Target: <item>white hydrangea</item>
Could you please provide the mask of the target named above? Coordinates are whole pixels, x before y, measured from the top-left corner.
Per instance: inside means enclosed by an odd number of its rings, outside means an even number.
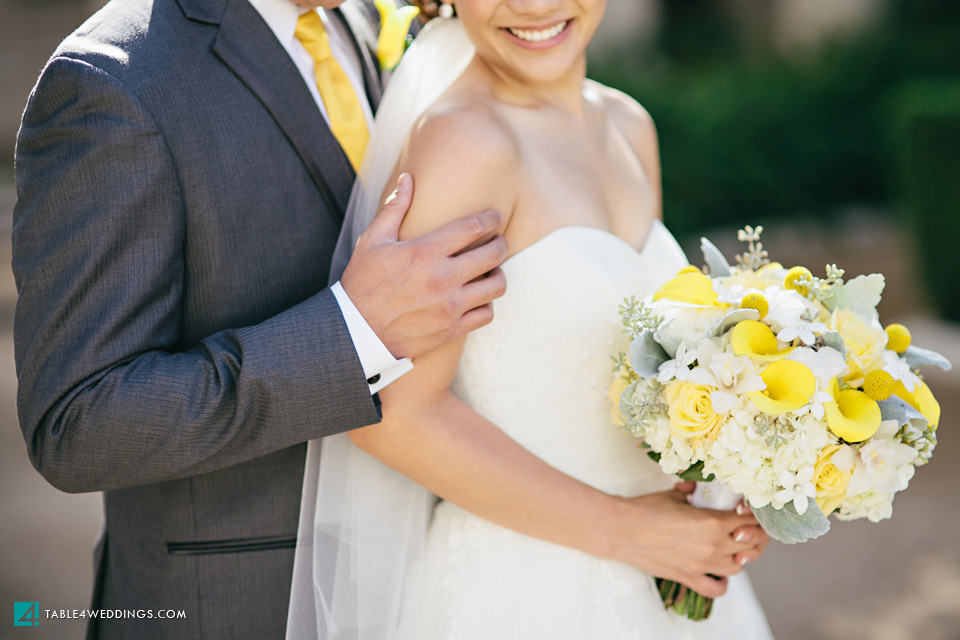
[[[841,505],[836,515],[838,519],[846,521],[865,518],[875,523],[888,519],[892,516],[892,504],[894,493],[868,492],[854,496],[849,496]]]

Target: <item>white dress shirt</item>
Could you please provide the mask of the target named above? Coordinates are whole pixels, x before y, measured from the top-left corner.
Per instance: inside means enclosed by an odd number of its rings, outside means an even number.
[[[377,392],[413,368],[412,362],[407,358],[399,360],[394,357],[364,319],[338,281],[331,289],[339,305],[372,393]],[[299,17],[305,10],[298,7],[289,0],[248,0],[273,32],[300,72],[316,103],[323,118],[329,123],[327,112],[316,84],[313,59],[299,40],[294,35]],[[343,69],[360,99],[368,127],[372,128],[373,118],[372,110],[365,99],[366,94],[359,60],[342,20],[332,19],[321,9],[315,9],[321,18],[327,31],[333,56]]]

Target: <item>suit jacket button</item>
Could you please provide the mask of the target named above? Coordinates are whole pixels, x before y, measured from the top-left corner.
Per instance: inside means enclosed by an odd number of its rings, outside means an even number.
[[[381,377],[379,373],[367,379],[368,384],[372,385],[375,384],[380,381]]]

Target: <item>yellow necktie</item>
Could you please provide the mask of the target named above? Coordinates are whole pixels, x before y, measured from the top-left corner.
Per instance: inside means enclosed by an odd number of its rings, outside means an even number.
[[[332,55],[329,38],[321,18],[316,11],[310,10],[300,16],[294,35],[303,45],[314,60],[316,83],[327,112],[332,132],[339,142],[355,170],[358,170],[369,138],[369,134],[363,110],[356,93],[345,72]]]

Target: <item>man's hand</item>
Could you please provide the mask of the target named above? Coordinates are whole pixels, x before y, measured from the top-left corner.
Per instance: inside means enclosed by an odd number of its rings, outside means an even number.
[[[495,211],[487,211],[458,220],[420,238],[399,242],[399,230],[413,197],[413,180],[404,173],[399,179],[397,190],[388,198],[370,227],[358,239],[355,250],[341,280],[343,288],[368,324],[395,357],[415,357],[431,351],[450,340],[489,323],[493,319],[492,301],[505,293],[506,281],[499,266],[507,256],[507,242],[496,232],[503,222],[502,214]]]
[[[682,483],[672,490],[620,501],[624,509],[617,518],[621,523],[632,521],[637,523],[629,527],[619,527],[620,540],[615,541],[612,556],[633,565],[650,574],[679,582],[708,597],[718,597],[726,591],[726,577],[739,573],[746,562],[758,559],[769,540],[749,510],[740,509],[741,513],[694,508],[687,503],[687,495],[693,489]]]

